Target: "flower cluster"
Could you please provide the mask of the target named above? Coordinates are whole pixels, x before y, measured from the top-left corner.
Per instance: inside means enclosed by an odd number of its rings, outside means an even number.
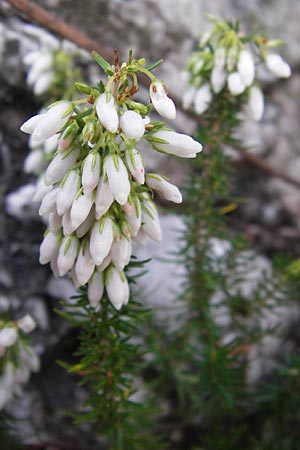
[[[240,33],[236,24],[220,22],[214,18],[215,24],[211,32],[204,33],[199,42],[199,48],[192,56],[188,63],[186,77],[189,86],[183,96],[183,105],[185,109],[193,108],[198,115],[203,114],[209,107],[215,96],[226,90],[231,96],[238,97],[239,102],[245,103],[245,112],[250,120],[258,121],[262,118],[264,110],[264,97],[256,78],[258,63],[263,63],[268,71],[275,76],[281,78],[288,78],[291,74],[290,66],[284,61],[280,55],[270,52],[273,47],[280,45],[281,41],[269,40],[264,36],[253,36],[247,37]]]
[[[151,122],[149,115],[152,106],[132,100],[138,89],[138,73],[145,73],[151,80],[149,94],[152,105],[160,115],[169,119],[175,119],[176,107],[167,94],[165,84],[154,77],[149,68],[145,68],[143,60],[133,60],[130,54],[129,63],[110,65],[95,53],[95,59],[108,75],[106,87],[102,82],[92,87],[77,82],[78,89],[86,98],[71,102],[63,100],[50,106],[47,111],[30,118],[21,126],[21,130],[30,134],[33,143],[56,143],[56,153],[47,168],[34,199],[41,202],[39,214],[48,217],[49,225],[40,249],[40,261],[43,265],[50,262],[54,275],[63,276],[69,272],[76,287],[87,285],[88,298],[92,307],[97,307],[105,291],[110,301],[117,310],[129,300],[129,287],[124,270],[130,261],[132,250],[132,239],[142,244],[147,236],[157,241],[161,241],[161,230],[157,210],[152,198],[152,190],[157,190],[169,200],[179,204],[183,199],[177,187],[158,174],[145,174],[144,161],[139,146],[140,141],[146,141],[149,147],[157,151],[186,158],[193,158],[203,147],[190,137],[167,129],[162,122]]]
[[[36,326],[35,322],[30,315],[26,315],[15,322],[8,322],[0,321],[0,366],[1,370],[0,383],[0,410],[12,399],[13,395],[19,392],[23,384],[27,383],[31,372],[37,372],[39,369],[39,359],[34,350],[23,338],[23,334],[31,333]]]

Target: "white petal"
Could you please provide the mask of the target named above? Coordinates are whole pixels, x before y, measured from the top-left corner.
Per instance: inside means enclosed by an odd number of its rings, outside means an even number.
[[[45,140],[57,133],[66,123],[69,119],[72,114],[71,103],[68,101],[62,101],[57,104],[49,108],[45,116],[39,122],[34,129],[33,135],[33,139],[36,141]],[[65,115],[68,110],[71,111],[66,115]]]
[[[250,90],[249,95],[248,102],[246,106],[246,111],[250,119],[254,120],[255,121],[260,121],[262,118],[264,110],[264,99],[262,91],[257,87],[256,86],[252,86]]]
[[[43,150],[38,149],[30,152],[26,157],[24,161],[23,168],[25,173],[40,174],[45,167],[47,163]]]
[[[78,238],[80,238],[84,236],[90,229],[95,220],[95,210],[93,205],[86,219],[82,223],[76,230],[76,234]]]
[[[109,155],[105,161],[105,169],[108,179],[110,189],[116,200],[119,204],[123,205],[127,202],[128,196],[130,192],[130,182],[129,182],[127,170],[122,160],[119,156],[115,155]]]
[[[143,223],[142,228],[151,239],[160,243],[162,236],[161,228],[157,211],[155,206],[153,202],[148,201],[142,204],[142,221]]]
[[[145,171],[141,154],[135,149],[128,149],[130,150],[126,150],[125,156],[126,158],[126,162],[130,172],[134,179],[140,184],[144,184],[145,180]]]
[[[202,151],[202,145],[189,136],[184,134],[177,133],[173,131],[159,130],[151,135],[169,142],[165,144],[159,143],[154,144],[163,151],[167,153],[175,155],[181,157],[185,157],[187,158],[196,156],[195,154]]]
[[[106,289],[108,297],[113,306],[118,310],[128,301],[128,291],[127,287],[128,287],[126,278],[123,272],[120,271],[113,267],[112,266],[107,275],[106,282]]]
[[[53,159],[49,165],[46,171],[45,176],[45,184],[50,185],[61,181],[70,168],[71,169],[75,163],[77,159],[79,151],[77,150],[72,150],[67,156],[63,153],[58,153]]]
[[[238,72],[243,82],[246,86],[250,86],[253,83],[255,75],[255,66],[252,54],[247,50],[242,50],[239,55],[238,64],[237,63]]]
[[[212,94],[209,83],[204,83],[196,92],[194,103],[195,111],[197,114],[201,114],[205,112],[208,108],[212,100]]]
[[[156,111],[162,116],[172,120],[176,118],[176,108],[174,102],[167,95],[165,85],[161,82],[156,80],[151,83],[149,91],[150,98]]]
[[[88,297],[90,304],[92,307],[96,307],[99,303],[103,295],[104,287],[104,285],[103,274],[98,272],[99,271],[95,271],[88,284]]]
[[[104,179],[104,177],[100,177],[99,182],[97,188],[95,200],[95,210],[96,208],[95,216],[98,221],[109,209],[114,200],[114,197],[111,191],[107,180]]]
[[[97,185],[99,180],[100,174],[100,164],[101,162],[99,153],[89,153],[85,159],[83,165],[82,178],[82,182],[83,190],[85,194],[90,194]]]
[[[77,279],[81,286],[86,284],[89,280],[93,273],[95,268],[95,266],[94,262],[90,253],[89,247],[87,244],[84,249],[82,244],[81,246],[78,253],[78,254],[75,266],[75,271],[77,278]]]
[[[125,135],[130,139],[139,139],[144,135],[145,129],[145,125],[141,116],[141,115],[134,111],[126,111],[121,117],[120,121],[120,125]]]
[[[45,196],[43,197],[41,205],[39,209],[39,215],[44,215],[52,212],[56,212],[56,201],[57,199],[58,187],[54,187],[52,190],[45,194]]]
[[[32,134],[36,126],[43,120],[46,115],[47,114],[39,114],[35,115],[30,118],[21,125],[20,130],[26,133],[31,134]]]
[[[211,76],[211,82],[213,90],[215,93],[219,93],[223,88],[225,84],[227,76],[226,72],[223,67],[215,66],[212,71]]]
[[[71,221],[73,230],[76,230],[86,219],[92,207],[93,203],[93,198],[92,194],[88,195],[83,194],[78,197],[74,199],[71,209]]]
[[[57,234],[50,231],[45,236],[41,244],[40,249],[40,254],[39,261],[42,265],[46,264],[51,261],[52,257],[53,258],[57,251],[59,247],[59,238]]]
[[[281,78],[289,78],[291,75],[291,68],[288,63],[284,61],[280,55],[276,54],[268,54],[266,60],[266,64],[268,69],[275,75]]]
[[[17,321],[18,327],[19,328],[26,333],[30,333],[31,332],[35,329],[36,325],[36,323],[32,317],[28,314],[26,315]]]
[[[126,239],[123,235],[119,240],[114,240],[110,251],[111,259],[113,263],[119,270],[123,270],[125,266],[129,263],[132,251],[132,247],[131,240]]]
[[[96,110],[98,117],[100,121],[108,131],[114,133],[118,130],[119,124],[119,119],[118,115],[113,96],[111,95],[109,100],[107,103],[106,97],[106,93],[100,94],[95,103]]]
[[[59,249],[58,259],[57,262],[59,274],[60,276],[64,276],[74,265],[78,250],[78,239],[74,236],[68,236],[63,239]]]
[[[235,96],[239,95],[245,91],[246,86],[243,81],[239,73],[237,72],[233,72],[227,77],[228,88],[231,94]]]
[[[146,183],[149,187],[158,191],[161,192],[166,199],[172,201],[176,203],[181,203],[182,201],[182,196],[178,188],[174,185],[168,182],[159,175],[157,174],[148,174],[146,177]]]
[[[110,217],[106,217],[100,221],[96,221],[91,233],[90,244],[90,251],[94,261],[96,265],[100,265],[108,254],[111,248],[113,240],[113,222]]]
[[[67,210],[71,208],[72,204],[77,193],[78,192],[79,176],[78,170],[73,170],[69,172],[69,173],[62,186],[60,186],[58,191],[57,198],[57,212],[60,216]]]

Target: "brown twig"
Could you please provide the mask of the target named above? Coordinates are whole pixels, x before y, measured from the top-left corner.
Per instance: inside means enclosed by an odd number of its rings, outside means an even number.
[[[69,40],[81,47],[91,52],[93,50],[102,55],[107,60],[112,63],[113,59],[112,57],[114,53],[112,49],[104,48],[100,46],[97,42],[89,38],[84,34],[71,26],[60,20],[54,15],[46,11],[41,7],[28,0],[7,0],[8,3],[16,9],[26,15],[30,19],[35,21],[48,30],[53,32],[61,37]],[[260,157],[241,150],[240,155],[244,160],[268,174],[294,186],[300,189],[300,182],[287,174],[267,163]],[[176,107],[194,120],[198,120],[195,117],[191,116],[188,112],[184,111],[181,102],[176,95],[169,93],[171,98],[175,101]],[[140,80],[141,84],[148,86],[149,82],[143,76]]]

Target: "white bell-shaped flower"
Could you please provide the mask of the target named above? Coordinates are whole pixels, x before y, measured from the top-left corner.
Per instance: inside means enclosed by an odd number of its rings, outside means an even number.
[[[238,60],[237,66],[238,72],[245,86],[249,86],[253,83],[255,75],[255,66],[252,54],[250,51],[246,50],[242,50],[239,55]]]
[[[119,270],[123,270],[125,266],[129,263],[131,257],[132,249],[132,244],[130,239],[126,239],[123,235],[118,240],[114,240],[110,251],[111,259],[113,263]]]
[[[196,156],[196,154],[202,151],[202,145],[197,141],[187,135],[166,130],[160,130],[153,133],[152,136],[159,139],[166,141],[166,143],[154,143],[162,151],[166,153],[175,155],[179,157],[192,158]]]
[[[89,231],[93,224],[95,220],[95,212],[94,205],[93,205],[86,219],[82,223],[76,230],[76,234],[78,238],[80,238],[84,236]]]
[[[109,155],[105,161],[105,171],[108,178],[109,187],[114,197],[119,204],[123,205],[127,202],[128,196],[130,192],[130,182],[129,182],[127,170],[121,158],[117,155]]]
[[[168,97],[166,88],[163,82],[159,81],[160,80],[156,80],[151,83],[149,90],[149,95],[153,105],[155,109],[160,115],[169,119],[175,119],[176,115],[176,108],[173,100]]]
[[[61,181],[67,172],[72,168],[75,163],[78,156],[78,150],[73,150],[66,155],[63,153],[58,153],[53,159],[50,163],[46,171],[45,176],[45,184],[48,185],[56,183]]]
[[[21,125],[20,129],[21,131],[26,133],[31,134],[33,133],[36,126],[45,118],[46,114],[47,113],[40,113],[42,114],[38,114],[31,117]]]
[[[62,224],[63,232],[64,236],[70,236],[74,231],[71,221],[70,209],[66,211],[65,212],[62,217]]]
[[[61,229],[62,225],[62,217],[60,216],[55,212],[51,213],[50,213],[48,217],[49,225],[49,230],[54,233],[56,233]]]
[[[93,198],[92,194],[86,195],[87,194],[83,194],[76,197],[75,198],[72,205],[70,215],[73,230],[76,230],[86,219],[92,207],[93,203]]]
[[[230,74],[227,79],[228,88],[231,94],[235,96],[239,95],[245,91],[246,87],[239,73],[238,72],[234,72]]]
[[[276,54],[268,54],[266,58],[266,65],[267,67],[270,71],[272,73],[276,76],[282,78],[289,78],[291,75],[291,68],[289,64],[285,61],[283,59],[280,55]]]
[[[47,92],[53,80],[54,76],[53,72],[49,71],[40,75],[35,82],[33,86],[33,93],[37,96],[41,95]]]
[[[64,214],[66,210],[70,209],[76,195],[78,191],[79,179],[79,173],[77,169],[75,170],[71,170],[67,176],[63,181],[63,183],[60,187],[58,191],[56,205],[57,203],[57,213],[60,215]]]
[[[59,188],[57,186],[53,188],[50,191],[44,195],[41,205],[39,209],[39,215],[44,215],[52,212],[56,212],[56,206],[57,196]]]
[[[32,151],[26,156],[26,157],[24,161],[23,168],[25,173],[31,174],[35,174],[37,175],[41,173],[41,172],[45,167],[46,161],[44,153],[41,149],[37,149]]]
[[[99,119],[103,126],[109,131],[113,133],[117,132],[119,125],[119,119],[118,114],[112,94],[107,102],[106,93],[100,94],[95,103],[96,111]]]
[[[128,303],[129,295],[128,283],[125,275],[123,272],[112,266],[111,267],[106,276],[105,282],[107,294],[110,301],[115,308],[115,309],[120,310],[123,305]]]
[[[57,133],[65,125],[69,118],[72,114],[73,110],[72,104],[68,101],[62,101],[49,108],[45,115],[37,124],[34,128],[33,135],[33,140],[38,141],[45,140]]]
[[[194,105],[195,111],[197,114],[201,114],[205,112],[208,108],[211,102],[213,97],[209,83],[204,83],[196,92],[196,94],[194,100]]]
[[[258,87],[254,86],[252,86],[250,90],[249,95],[248,101],[246,107],[246,112],[248,116],[251,120],[257,121],[261,121],[264,111],[264,97],[262,91]]]
[[[100,174],[100,168],[101,161],[99,153],[89,153],[85,159],[83,164],[82,177],[82,184],[84,193],[88,195],[92,192],[97,185],[99,180]]]
[[[142,228],[147,235],[153,240],[160,242],[162,237],[162,233],[159,219],[157,211],[155,206],[153,202],[149,201],[145,201],[142,205],[142,224],[143,222]]]
[[[95,268],[95,264],[90,253],[89,247],[90,246],[81,244],[78,254],[75,266],[75,271],[77,279],[80,285],[81,286],[86,284],[89,280],[93,273]]]
[[[97,307],[103,295],[104,289],[104,284],[103,273],[101,273],[97,271],[96,270],[90,279],[88,285],[88,290],[87,292],[89,301],[91,306],[95,308],[96,307]]]
[[[182,99],[182,104],[184,109],[188,109],[192,106],[197,92],[197,88],[194,86],[190,86],[184,93]]]
[[[181,203],[182,201],[182,196],[178,188],[174,185],[165,180],[164,178],[157,174],[151,174],[151,173],[146,175],[146,184],[152,189],[159,191],[167,200],[172,201],[176,203]]]
[[[49,263],[51,260],[55,255],[60,245],[59,238],[59,236],[55,233],[49,231],[45,236],[40,246],[40,250],[39,263],[43,265]]]
[[[219,93],[223,88],[226,82],[227,75],[226,72],[223,67],[217,66],[215,66],[212,71],[211,74],[211,83],[213,90],[215,93]]]
[[[58,270],[60,276],[64,276],[69,270],[71,270],[75,262],[77,256],[79,243],[76,236],[67,236],[64,237],[60,246],[59,251],[57,262]]]
[[[3,347],[11,347],[16,341],[18,337],[18,335],[16,329],[13,327],[6,327],[1,330],[0,331],[0,346]]]
[[[127,220],[131,228],[131,235],[136,236],[140,229],[142,222],[142,215],[141,204],[139,199],[136,195],[133,199],[133,206],[131,210],[130,215],[127,215]]]
[[[145,180],[145,171],[142,157],[138,150],[131,148],[133,149],[127,149],[125,154],[126,160],[127,165],[131,174],[136,181],[140,184],[144,184]]]
[[[105,217],[100,221],[96,221],[92,229],[90,240],[90,251],[93,259],[96,265],[100,265],[103,261],[110,251],[113,242],[114,236],[114,223],[110,217]]]
[[[125,113],[121,116],[120,123],[121,128],[127,138],[132,139],[139,139],[144,135],[145,129],[145,125],[141,115],[134,111],[128,110],[130,111],[123,112]]]
[[[109,209],[114,200],[114,197],[110,189],[108,182],[104,177],[100,177],[97,188],[95,199],[95,216],[98,221]]]

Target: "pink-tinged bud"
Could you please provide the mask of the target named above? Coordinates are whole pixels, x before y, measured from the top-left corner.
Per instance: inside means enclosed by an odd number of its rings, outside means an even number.
[[[18,335],[16,329],[13,327],[5,327],[7,328],[3,328],[0,332],[0,346],[3,347],[10,347],[14,345],[18,337]]]
[[[27,333],[31,333],[36,327],[36,323],[32,317],[28,314],[26,315],[17,321],[18,328],[22,330],[23,332]]]
[[[40,248],[40,252],[39,263],[43,265],[49,263],[51,260],[55,255],[60,245],[58,235],[50,231],[45,236],[41,244]]]
[[[141,116],[141,115],[134,111],[129,110],[131,111],[127,111],[121,116],[120,123],[121,128],[127,138],[132,139],[139,139],[144,135],[145,129],[145,125]]]
[[[47,163],[46,159],[45,158],[44,153],[41,149],[38,149],[31,151],[26,157],[24,161],[23,168],[25,173],[31,174],[35,174],[37,175],[41,173],[45,167]]]
[[[49,224],[49,230],[54,233],[58,232],[61,229],[62,225],[62,217],[57,214],[58,213],[52,212],[54,213],[50,213],[48,218]]]
[[[176,115],[176,108],[174,102],[167,95],[167,91],[164,83],[160,81],[156,80],[151,83],[149,91],[149,95],[153,105],[157,112],[163,117],[170,119],[175,119]]]
[[[132,251],[132,247],[131,240],[126,239],[124,236],[121,236],[119,240],[114,240],[110,251],[111,259],[113,263],[119,270],[123,270],[125,266],[129,263],[131,256]]]
[[[72,105],[69,101],[63,101],[49,108],[42,120],[40,120],[34,128],[33,135],[33,140],[38,141],[45,140],[57,133],[67,122],[72,114],[73,110]]]
[[[268,54],[266,58],[266,65],[270,72],[274,74],[276,76],[282,78],[289,78],[291,75],[291,68],[289,64],[285,61],[283,59],[280,55],[276,54]]]
[[[95,216],[97,220],[98,220],[108,211],[114,200],[114,197],[111,191],[107,180],[104,179],[104,177],[100,177],[99,182],[97,188],[95,200]]]
[[[128,149],[130,150],[126,150],[126,162],[130,172],[134,179],[140,184],[144,184],[145,182],[145,171],[141,154],[135,149]]]
[[[164,143],[155,143],[156,146],[162,151],[166,153],[175,155],[179,157],[190,158],[195,157],[197,153],[202,152],[202,145],[189,136],[184,134],[177,133],[173,131],[161,130],[151,134],[154,137],[168,142]]]
[[[111,257],[110,252],[104,259],[102,263],[101,264],[96,266],[97,271],[101,273],[102,272],[110,265],[111,261]]]
[[[110,301],[115,308],[115,309],[120,310],[123,305],[128,303],[129,296],[129,292],[128,283],[125,274],[117,269],[113,267],[111,267],[106,277],[106,281],[105,282],[107,294]]]
[[[130,216],[132,212],[133,207],[132,206],[128,201],[123,207],[124,208],[122,208],[126,215]]]
[[[226,72],[223,67],[215,66],[212,71],[211,76],[211,83],[213,90],[215,93],[219,93],[223,88],[226,82],[227,75]]]
[[[85,159],[83,164],[82,179],[83,192],[87,195],[91,193],[97,185],[99,180],[100,174],[100,165],[101,161],[99,153],[89,153]]]
[[[89,231],[95,220],[95,210],[93,205],[87,217],[83,223],[77,228],[76,233],[77,237],[80,238],[82,237]]]
[[[113,96],[111,94],[109,101],[106,100],[106,93],[101,93],[97,99],[95,105],[97,114],[100,121],[105,128],[112,133],[116,133],[118,129],[119,125],[119,119],[118,115]]]
[[[156,207],[153,202],[145,201],[142,206],[142,224],[143,222],[142,228],[151,239],[160,242],[162,237],[161,227]]]
[[[78,156],[79,150],[73,150],[67,155],[62,153],[58,153],[53,159],[49,165],[46,171],[45,176],[45,184],[48,185],[56,183],[61,181],[65,175],[72,167],[75,163]]]
[[[57,196],[57,213],[60,215],[64,214],[67,210],[71,208],[72,204],[77,193],[78,192],[79,176],[78,170],[72,170],[63,181],[59,188]]]
[[[129,182],[127,170],[121,158],[117,155],[109,155],[105,161],[105,169],[108,179],[109,187],[114,197],[119,204],[123,205],[127,202],[128,196],[130,192],[130,182]]]
[[[94,261],[96,265],[100,265],[103,261],[110,251],[114,236],[114,223],[110,217],[104,217],[101,221],[97,221],[93,227],[91,234],[90,243],[90,251]]]
[[[45,118],[46,114],[47,113],[43,113],[43,114],[34,115],[22,124],[20,128],[21,131],[30,134],[32,134],[35,128],[38,124],[40,122]]]
[[[253,83],[255,75],[255,66],[252,54],[247,50],[242,50],[239,55],[238,63],[237,66],[238,72],[241,78],[243,83],[248,87],[249,86]]]
[[[142,216],[141,205],[140,201],[138,197],[134,197],[133,200],[133,206],[131,214],[127,217],[128,222],[131,228],[131,232],[133,236],[136,236],[140,229],[142,221]]]
[[[264,112],[264,99],[262,91],[257,87],[256,86],[252,86],[250,90],[249,95],[248,102],[246,106],[246,112],[250,120],[259,121],[261,120]]]
[[[64,236],[69,236],[73,233],[74,229],[73,229],[71,221],[70,210],[66,210],[62,217],[62,222],[63,232]]]
[[[146,177],[146,183],[150,188],[158,191],[168,200],[172,201],[176,203],[181,203],[182,201],[182,196],[178,188],[174,185],[166,181],[164,178],[157,174],[148,174]]]
[[[95,271],[88,283],[88,298],[91,306],[95,308],[96,307],[97,307],[103,295],[104,289],[104,285],[103,274],[98,272],[99,271]]]
[[[93,198],[92,194],[87,195],[83,194],[78,197],[75,198],[72,205],[71,210],[71,221],[73,230],[76,230],[86,219],[92,207],[93,203]]]
[[[60,246],[59,251],[57,262],[58,270],[60,276],[64,276],[74,265],[78,250],[78,246],[79,244],[78,239],[74,236],[67,236],[64,237]]]
[[[58,187],[54,187],[52,190],[45,194],[42,201],[41,205],[39,209],[39,215],[44,215],[52,212],[56,212],[56,203],[58,191]]]
[[[196,92],[194,102],[195,111],[197,114],[201,114],[205,112],[208,108],[212,100],[213,95],[212,94],[210,86],[208,83],[204,83]]]
[[[78,254],[75,266],[75,270],[78,282],[79,282],[81,286],[86,284],[89,280],[93,273],[95,268],[95,266],[94,262],[90,253],[89,246],[87,245],[86,244],[85,249],[81,244]]]
[[[231,94],[235,96],[239,95],[245,91],[246,87],[239,73],[238,72],[234,72],[230,74],[227,79],[228,88]]]

